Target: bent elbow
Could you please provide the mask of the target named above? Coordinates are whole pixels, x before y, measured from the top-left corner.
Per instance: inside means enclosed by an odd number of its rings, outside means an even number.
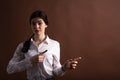
[[[14,73],[15,71],[15,70],[12,66],[8,66],[7,69],[7,73],[10,74]]]

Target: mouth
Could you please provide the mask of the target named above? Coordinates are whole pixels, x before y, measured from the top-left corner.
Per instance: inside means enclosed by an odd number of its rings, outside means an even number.
[[[39,30],[34,30],[35,32],[39,32]]]
[[[37,30],[39,29],[33,31],[36,33],[40,33],[41,31],[42,30]]]

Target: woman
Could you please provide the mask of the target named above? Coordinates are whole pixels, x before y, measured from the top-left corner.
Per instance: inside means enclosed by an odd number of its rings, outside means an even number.
[[[17,48],[12,59],[10,60],[8,65],[7,68],[7,72],[9,73],[13,73],[26,70],[27,72],[27,79],[30,80],[54,80],[54,77],[59,76],[64,74],[65,72],[66,71],[70,69],[75,69],[77,65],[78,61],[80,58],[80,57],[73,59],[67,60],[62,66],[60,63],[60,47],[59,42],[49,38],[47,34],[46,36],[45,30],[48,26],[48,22],[47,15],[42,11],[36,10],[38,11],[33,12],[31,15],[29,20],[31,28],[32,28],[33,34],[29,39],[24,42],[20,43]]]

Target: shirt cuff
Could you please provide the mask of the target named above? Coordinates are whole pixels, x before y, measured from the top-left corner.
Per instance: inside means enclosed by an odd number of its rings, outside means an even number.
[[[66,71],[64,69],[63,71],[62,65],[61,67],[56,69],[55,71],[54,69],[55,75],[56,76],[63,76],[64,75]]]

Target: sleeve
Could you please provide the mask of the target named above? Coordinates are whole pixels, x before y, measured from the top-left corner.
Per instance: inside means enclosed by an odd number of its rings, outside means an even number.
[[[30,59],[29,58],[25,58],[24,52],[23,54],[21,51],[22,46],[23,48],[23,43],[22,43],[20,44],[19,44],[12,58],[9,62],[7,67],[7,71],[8,73],[9,74],[17,72],[23,71],[32,66],[30,63]]]
[[[60,46],[59,42],[58,42],[54,49],[55,54],[54,52],[53,57],[53,74],[56,76],[60,76],[64,75],[65,72],[62,68],[62,66],[60,62]]]

